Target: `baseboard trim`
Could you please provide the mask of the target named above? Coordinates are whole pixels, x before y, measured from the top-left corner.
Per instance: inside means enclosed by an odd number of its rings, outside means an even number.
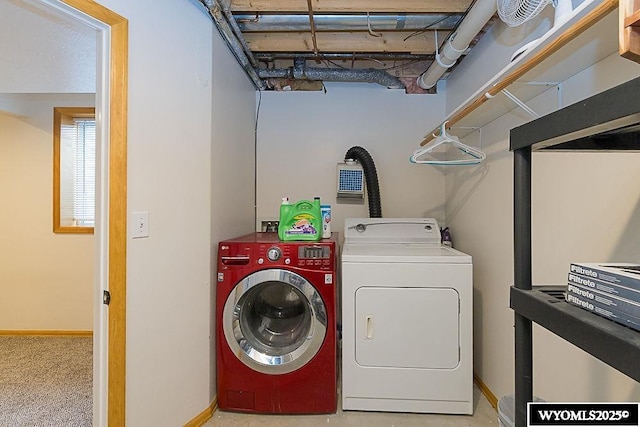
[[[475,373],[473,374],[474,381],[481,391],[485,396],[493,408],[497,410],[498,399],[496,397],[491,391]]]
[[[213,417],[213,414],[217,408],[217,395],[211,403],[210,406],[187,423],[183,427],[199,427],[203,425],[208,420]],[[485,396],[493,408],[497,410],[497,406],[498,400],[488,387],[484,384],[480,378],[474,373],[473,377],[474,381],[481,391]]]
[[[191,420],[184,425],[184,427],[200,427],[213,416],[213,414],[217,408],[217,395],[208,407],[203,411]]]
[[[89,337],[93,337],[93,331],[79,330],[0,330],[0,335],[27,336],[70,336]]]

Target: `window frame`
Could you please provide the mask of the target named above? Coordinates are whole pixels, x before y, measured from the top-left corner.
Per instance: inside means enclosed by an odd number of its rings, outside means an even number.
[[[61,153],[61,127],[64,119],[83,118],[91,118],[95,119],[95,107],[54,107],[53,134],[53,232],[57,234],[94,234],[94,227],[82,226],[61,226],[61,190],[60,179],[61,175],[60,171]]]

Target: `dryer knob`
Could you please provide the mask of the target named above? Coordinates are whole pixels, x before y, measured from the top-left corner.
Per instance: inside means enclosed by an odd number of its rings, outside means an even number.
[[[281,250],[277,247],[273,247],[268,250],[267,255],[268,259],[273,262],[278,260],[281,258],[282,254]]]

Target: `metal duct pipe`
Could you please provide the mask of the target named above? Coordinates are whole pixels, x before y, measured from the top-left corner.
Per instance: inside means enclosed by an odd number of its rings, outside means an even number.
[[[255,52],[254,57],[258,60],[265,60],[269,61],[278,60],[289,60],[297,57],[312,60],[322,59],[341,60],[368,60],[375,59],[384,61],[403,60],[411,61],[430,60],[434,60],[434,54],[428,54],[392,53],[382,53],[378,52],[364,53],[325,53],[321,52],[317,55],[311,52],[307,53],[295,52],[290,53],[284,52]]]
[[[227,20],[232,30],[243,49],[243,50],[252,66],[256,68],[257,64],[255,59],[251,50],[247,44],[242,34],[242,32],[233,16],[230,6],[230,0],[218,0],[222,6],[222,11]]]
[[[294,62],[294,66],[287,69],[261,69],[257,71],[260,78],[284,78],[300,80],[328,81],[343,82],[362,82],[377,83],[388,88],[404,88],[405,86],[400,80],[382,70],[374,69],[370,68],[366,69],[337,69],[311,68],[307,67],[304,59],[297,58]]]
[[[496,0],[477,0],[458,28],[449,38],[427,71],[417,78],[417,85],[424,89],[429,89],[436,85],[437,82],[447,69],[454,65],[457,60],[468,47],[473,38],[478,34],[497,11],[497,5]]]
[[[234,54],[253,82],[257,89],[264,89],[265,85],[256,72],[254,68],[251,64],[241,44],[235,36],[232,29],[226,19],[219,4],[216,0],[200,0],[203,5],[207,8],[219,31],[227,44]]]
[[[381,15],[351,14],[339,15],[314,13],[314,23],[317,31],[338,31],[357,30],[366,31],[370,27],[374,30],[404,30],[408,31],[428,29],[432,30],[437,29],[449,30],[454,29],[464,14],[439,14],[435,13],[427,14],[393,15]],[[257,31],[261,32],[276,31],[309,31],[309,20],[307,15],[256,15],[236,14],[234,17],[242,31]]]

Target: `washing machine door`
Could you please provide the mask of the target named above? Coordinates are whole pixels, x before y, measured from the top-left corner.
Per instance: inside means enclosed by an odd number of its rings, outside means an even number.
[[[312,284],[300,275],[294,272],[281,269],[267,269],[250,274],[236,285],[225,302],[222,320],[225,338],[231,349],[233,354],[249,367],[259,372],[271,374],[285,374],[298,369],[310,361],[321,348],[327,329],[327,310],[320,295]]]

